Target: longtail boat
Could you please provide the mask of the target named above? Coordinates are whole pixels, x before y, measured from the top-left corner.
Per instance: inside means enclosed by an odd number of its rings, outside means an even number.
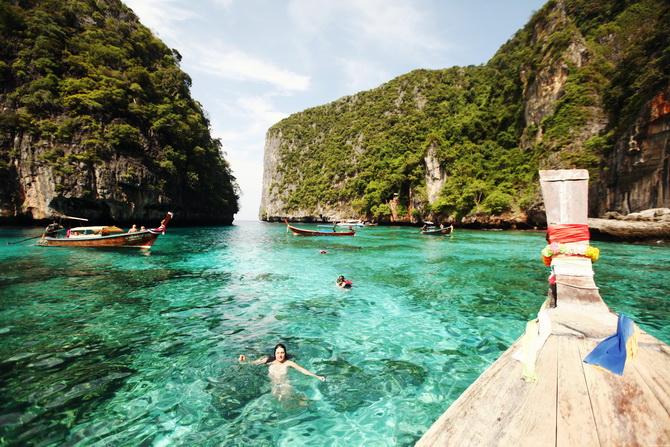
[[[452,233],[453,229],[453,225],[450,225],[452,226],[442,228],[434,227],[428,227],[424,229],[421,230],[421,233],[425,235],[449,235]]]
[[[356,231],[336,231],[335,226],[329,227],[329,230],[321,229],[313,230],[303,229],[291,226],[287,220],[284,220],[287,226],[295,235],[306,236],[354,236]]]
[[[350,219],[348,220],[340,221],[335,224],[338,227],[347,228],[351,229],[352,228],[364,228],[368,225],[359,219]]]
[[[639,328],[625,315],[614,313],[603,300],[595,283],[592,263],[598,259],[600,251],[591,246],[587,214],[589,175],[587,170],[540,170],[540,180],[547,217],[547,238],[549,243],[541,253],[544,264],[551,268],[547,297],[535,318],[526,324],[526,332],[459,397],[418,441],[415,447],[476,446],[635,446],[670,445],[670,347]]]
[[[37,245],[46,246],[73,247],[94,248],[113,248],[117,247],[147,249],[151,247],[160,235],[164,233],[166,227],[173,215],[169,211],[158,228],[127,232],[115,226],[83,226],[71,228],[67,230],[61,229],[53,231],[48,228]]]

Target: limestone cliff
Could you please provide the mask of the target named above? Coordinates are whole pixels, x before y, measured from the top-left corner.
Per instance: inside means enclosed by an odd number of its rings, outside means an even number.
[[[594,188],[597,199],[592,201],[592,214],[600,216],[609,211],[615,211],[626,214],[648,209],[669,207],[670,201],[670,87],[658,94],[643,106],[634,122],[617,140],[612,154],[607,161],[607,167]]]
[[[175,213],[174,224],[231,224],[238,209],[238,189],[233,175],[221,152],[221,142],[211,136],[209,122],[200,106],[190,95],[190,78],[178,68],[181,55],[167,47],[140,24],[133,12],[117,0],[82,2],[74,0],[29,2],[10,0],[0,4],[0,130],[0,224],[32,223],[49,218],[56,213],[87,218],[93,223],[118,224],[159,222],[168,210]]]
[[[668,168],[668,97],[670,90],[670,5],[660,0],[644,0],[612,3],[581,0],[550,0],[485,66],[432,70],[417,70],[374,89],[296,114],[273,126],[267,133],[262,201],[260,219],[331,220],[358,216],[385,222],[417,222],[424,219],[455,221],[465,226],[519,228],[543,225],[541,197],[536,187],[538,169],[588,168],[592,180],[589,207],[592,217],[616,210],[622,213],[670,206]]]

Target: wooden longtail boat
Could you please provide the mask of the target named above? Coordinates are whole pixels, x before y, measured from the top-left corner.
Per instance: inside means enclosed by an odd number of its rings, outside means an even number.
[[[356,231],[336,231],[334,226],[331,230],[311,230],[298,228],[291,226],[287,220],[284,220],[287,226],[295,235],[308,236],[354,236]]]
[[[452,233],[453,229],[453,225],[451,225],[451,226],[443,228],[431,227],[427,227],[426,229],[422,229],[421,233],[427,235],[449,235]]]
[[[149,249],[160,235],[163,234],[167,225],[171,219],[173,214],[169,211],[158,228],[138,231],[134,232],[127,232],[115,226],[98,226],[78,227],[72,228],[66,231],[62,229],[50,236],[46,231],[37,245],[48,246],[95,248],[112,248],[119,247]]]
[[[590,245],[587,214],[589,176],[586,170],[539,171],[547,216],[549,245],[541,252],[544,262],[552,267],[548,295],[536,318],[527,323],[526,332],[460,396],[419,440],[415,447],[482,446],[668,446],[670,442],[670,347],[642,330],[627,338],[620,327],[626,317],[614,313],[604,302],[595,283],[592,262],[598,259],[599,252]],[[616,349],[606,344],[606,358],[617,360],[619,370],[598,368],[591,358],[594,353],[603,354],[603,343],[617,342]]]

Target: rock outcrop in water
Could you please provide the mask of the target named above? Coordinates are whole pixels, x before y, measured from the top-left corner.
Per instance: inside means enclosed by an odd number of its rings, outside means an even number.
[[[167,47],[140,24],[134,14],[118,0],[87,2],[73,0],[29,2],[11,0],[0,3],[0,191],[0,224],[32,223],[49,217],[55,212],[87,218],[92,222],[110,223],[159,222],[168,210],[175,213],[174,224],[231,224],[238,209],[238,187],[227,162],[222,156],[220,140],[212,138],[208,121],[199,103],[190,97],[191,78],[179,69],[180,55]]]
[[[589,207],[591,217],[615,211],[625,214],[645,209],[670,206],[669,154],[670,96],[670,5],[660,0],[646,0],[615,4],[582,0],[550,0],[485,66],[430,70],[417,70],[378,87],[292,116],[276,124],[267,132],[262,200],[258,217],[269,222],[284,219],[314,221],[361,217],[389,223],[412,223],[422,220],[455,221],[457,225],[484,228],[530,228],[544,225],[542,199],[536,186],[538,169],[588,168],[592,180]]]
[[[666,243],[670,243],[670,209],[666,208],[661,209],[651,209],[636,213],[632,213],[625,216],[615,212],[609,213],[602,219],[589,219],[589,226],[593,240],[606,240],[632,242],[645,242]]]

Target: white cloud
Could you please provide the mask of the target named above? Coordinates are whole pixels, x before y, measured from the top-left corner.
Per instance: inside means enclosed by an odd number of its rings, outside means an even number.
[[[134,11],[136,15],[140,18],[143,25],[149,28],[163,40],[179,41],[180,27],[178,23],[198,17],[196,13],[191,10],[176,6],[175,3],[180,3],[180,0],[124,0],[124,3]]]
[[[212,44],[208,47],[191,49],[193,52],[197,52],[199,56],[193,57],[192,68],[220,77],[240,81],[254,81],[270,84],[285,91],[304,91],[308,89],[310,84],[310,77],[293,72],[277,66],[271,62],[234,49],[227,50],[214,48]]]
[[[267,98],[259,97],[242,97],[237,99],[237,103],[242,110],[246,111],[249,116],[254,117],[256,121],[262,122],[264,126],[269,127],[287,116],[286,114],[275,110],[273,105]]]
[[[349,1],[349,8],[356,10],[352,15],[356,36],[362,36],[378,45],[396,50],[403,49],[432,49],[440,47],[436,39],[427,33],[432,26],[430,19],[426,14],[415,7],[418,3],[402,1],[374,0],[368,0],[364,2],[356,1]]]
[[[224,8],[228,8],[232,7],[235,1],[236,0],[212,0],[214,4]]]
[[[329,29],[330,24],[336,22],[335,11],[338,5],[334,2],[318,0],[291,0],[287,7],[289,17],[292,22],[292,28],[303,34],[310,36],[318,36],[323,31]]]
[[[342,0],[338,1],[322,0],[291,0],[288,6],[289,16],[297,28],[305,34],[326,42],[337,32],[339,40],[346,40],[349,45],[357,48],[374,47],[392,51],[420,51],[442,49],[444,45],[432,35],[436,27],[435,17],[427,14],[420,8],[421,3],[402,0]]]
[[[245,144],[249,147],[244,152],[255,151],[262,152],[264,143],[263,138],[268,128],[287,117],[287,114],[276,110],[273,105],[266,97],[240,97],[235,100],[234,105],[228,104],[221,105],[227,115],[222,121],[216,120],[211,123],[214,131],[222,140],[225,147],[238,147]],[[232,123],[240,123],[239,127],[232,125]]]

